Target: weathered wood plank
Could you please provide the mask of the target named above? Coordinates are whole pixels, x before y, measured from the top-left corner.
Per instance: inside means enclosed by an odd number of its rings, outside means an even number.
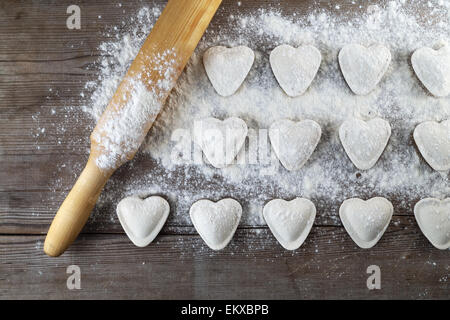
[[[87,155],[50,155],[3,156],[2,167],[0,174],[0,233],[18,233],[22,234],[46,232],[52,218],[81,170]],[[116,172],[106,186],[87,228],[88,232],[121,232],[115,213],[115,206],[124,196],[129,195],[130,190],[139,189],[145,193],[164,186],[163,196],[182,192],[186,196],[192,199],[192,203],[201,198],[196,187],[198,182],[182,173],[173,177],[171,181],[162,181],[166,178],[160,168],[156,167],[152,160],[147,157],[139,156],[136,160],[128,164]],[[226,183],[220,180],[207,182],[213,187],[226,185],[223,197],[230,196],[240,201],[244,209],[243,226],[259,225],[245,215],[251,206],[258,205],[262,208],[265,202],[273,198],[272,194],[265,194],[265,201],[255,200],[262,195],[256,189],[254,196],[248,197],[240,194],[232,184]],[[312,199],[318,210],[316,225],[338,226],[342,224],[337,216],[340,203],[331,203],[325,199]],[[182,228],[192,226],[188,217],[189,203],[178,204],[176,196],[169,196],[168,200],[172,209],[168,222],[168,227],[173,228],[178,227]],[[409,199],[405,202],[398,198],[392,198],[395,209],[395,217],[411,216],[413,206],[419,199]],[[134,183],[139,175],[144,175],[152,171],[152,178],[143,183],[140,187],[136,187]]]
[[[87,154],[66,154],[62,153],[58,155],[50,154],[22,155],[0,155],[3,170],[0,170],[0,222],[0,233],[18,233],[22,234],[46,232],[51,220],[82,168],[87,158]],[[151,194],[157,189],[163,188],[161,192],[163,196],[182,194],[192,199],[192,203],[202,196],[198,189],[198,182],[195,178],[182,172],[168,178],[161,167],[157,167],[151,157],[140,155],[137,159],[119,169],[108,183],[103,193],[87,228],[88,232],[120,232],[120,227],[115,216],[115,207],[122,198],[130,194],[130,190],[139,190],[144,193]],[[251,223],[245,213],[253,205],[258,205],[262,208],[265,202],[270,200],[276,195],[256,190],[252,196],[241,195],[235,186],[219,179],[207,183],[218,190],[223,190],[223,197],[232,196],[243,204],[244,214],[242,225],[246,226],[255,225],[255,221]],[[318,208],[317,225],[339,226],[338,210],[340,203],[331,203],[325,199],[312,199]],[[185,227],[191,225],[188,217],[189,203],[179,204],[175,195],[168,198],[172,209],[172,213],[168,221],[168,227]],[[395,197],[391,198],[394,205],[396,216],[411,216],[413,205],[420,199],[410,198],[405,200]],[[141,181],[151,171],[151,176],[136,187],[136,181]]]
[[[48,258],[42,253],[43,236],[0,236],[0,299],[22,298],[79,299],[129,298],[144,299],[203,299],[207,298],[226,299],[250,298],[255,299],[301,299],[398,298],[428,299],[433,298],[447,299],[450,287],[448,281],[449,275],[448,252],[432,249],[422,235],[412,228],[405,230],[397,235],[397,230],[389,230],[375,247],[369,250],[363,250],[356,247],[342,228],[324,227],[313,229],[308,239],[300,249],[293,252],[286,251],[278,245],[268,230],[239,230],[228,247],[218,253],[208,249],[197,235],[159,236],[154,243],[145,248],[135,248],[124,235],[82,235],[61,258]],[[66,287],[66,267],[74,264],[81,268],[81,290],[70,291]],[[366,286],[368,276],[366,272],[368,265],[378,265],[381,269],[381,290],[368,290]]]
[[[99,42],[106,38],[106,35],[98,32],[104,30],[111,21],[121,21],[123,17],[130,14],[139,7],[136,2],[126,2],[119,6],[120,1],[80,1],[76,3],[81,7],[82,30],[68,30],[66,26],[67,15],[66,10],[69,5],[74,4],[69,1],[42,1],[38,2],[24,1],[3,1],[0,5],[0,14],[2,18],[0,22],[0,38],[4,40],[0,44],[0,60],[36,60],[43,59],[48,60],[61,58],[62,54],[67,54],[71,55],[91,52],[87,48],[95,48]]]
[[[142,156],[117,172],[107,187],[101,201],[80,237],[64,256],[57,259],[47,258],[42,251],[44,235],[54,214],[79,173],[87,158],[92,120],[80,111],[80,94],[86,81],[93,79],[98,68],[99,44],[115,36],[109,27],[128,28],[120,23],[144,5],[163,4],[163,0],[145,2],[112,0],[78,1],[82,11],[82,30],[68,31],[65,25],[67,5],[74,4],[68,0],[21,1],[3,0],[0,4],[0,235],[0,299],[36,298],[165,298],[169,299],[214,298],[431,298],[448,299],[450,270],[448,252],[434,249],[421,233],[412,215],[412,206],[419,199],[408,199],[408,206],[399,199],[393,201],[397,211],[385,235],[373,249],[363,250],[356,247],[340,224],[337,214],[338,204],[331,204],[321,199],[313,199],[318,207],[318,215],[310,236],[300,250],[289,252],[280,247],[267,228],[251,227],[244,218],[233,240],[225,250],[215,253],[206,247],[189,222],[187,208],[177,206],[176,199],[168,199],[173,209],[166,225],[154,243],[143,249],[135,248],[123,234],[119,224],[114,212],[118,194],[125,194],[136,177],[153,169],[156,176],[160,173],[150,158]],[[211,31],[226,28],[230,13],[249,13],[261,8],[274,7],[286,12],[305,12],[312,2],[292,0],[277,2],[266,0],[241,1],[240,8],[235,0],[225,0],[211,26]],[[360,6],[344,0],[319,3],[326,10],[333,10],[335,5],[340,5],[339,13],[360,13],[377,0],[365,1]],[[78,264],[82,271],[82,291],[69,291],[66,287],[66,266]],[[373,264],[380,266],[382,274],[382,290],[369,292],[366,287],[366,267]],[[240,199],[230,185],[230,193],[243,203],[245,213],[251,199]],[[189,191],[194,199],[195,183]],[[173,188],[189,185],[188,181],[180,186],[174,183]]]
[[[49,199],[40,203],[34,203],[37,196],[31,193],[15,193],[0,193],[0,204],[7,206],[7,209],[0,207],[0,234],[41,234],[46,233],[56,211],[65,197],[65,193],[61,193],[56,196],[53,192],[40,192],[43,199]],[[83,231],[85,233],[123,233],[123,230],[119,222],[115,212],[115,206],[119,199],[107,203],[102,207],[97,207]],[[163,234],[194,234],[195,231],[192,226],[189,216],[188,208],[178,208],[176,201],[168,199],[171,206],[171,211],[167,221],[162,231]],[[334,212],[325,211],[327,207],[323,208],[319,207],[315,222],[315,226],[324,227],[341,227],[341,223],[337,215],[337,207]],[[416,221],[412,216],[394,215],[390,225],[407,229],[419,230]],[[240,200],[244,208],[243,217],[239,228],[251,228],[265,225],[262,219],[260,223],[251,222],[245,217],[247,213],[246,210],[250,204],[248,201]],[[50,201],[52,205],[48,207]],[[9,209],[11,206],[14,210]]]

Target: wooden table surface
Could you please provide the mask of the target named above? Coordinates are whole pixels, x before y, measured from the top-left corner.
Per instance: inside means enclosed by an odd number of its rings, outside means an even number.
[[[432,247],[419,230],[411,212],[397,212],[381,241],[371,250],[358,249],[339,223],[318,219],[304,245],[294,252],[283,250],[266,227],[240,226],[229,247],[218,253],[207,249],[191,225],[181,225],[168,222],[154,243],[145,248],[135,248],[124,234],[117,220],[101,214],[90,220],[78,239],[62,257],[54,258],[45,257],[42,249],[46,231],[57,209],[74,182],[88,156],[89,136],[93,123],[78,107],[68,108],[63,106],[80,104],[79,95],[87,81],[95,78],[99,44],[114,35],[105,35],[106,28],[116,25],[145,5],[152,5],[153,1],[119,1],[115,0],[77,1],[82,13],[82,30],[71,31],[66,28],[66,9],[74,1],[24,1],[2,0],[0,4],[0,299],[27,298],[77,298],[116,298],[159,299],[221,298],[228,299],[251,298],[283,299],[342,298],[434,298],[449,299],[449,253]],[[225,0],[210,28],[226,27],[226,17],[233,13],[250,12],[256,8],[279,7],[283,10],[302,10],[314,1],[294,1],[244,0],[239,8],[235,0]],[[382,290],[367,290],[367,268],[370,264],[381,267]],[[69,290],[66,285],[68,265],[78,265],[81,270],[81,290]],[[371,1],[365,1],[362,8],[345,1],[333,1],[341,5],[341,12],[364,10]],[[113,178],[119,180],[133,168],[124,165]],[[111,204],[95,209],[102,212],[115,210]],[[150,161],[141,155],[136,163]],[[323,2],[326,9],[333,10],[329,2]],[[65,122],[65,131],[55,124]],[[78,121],[70,121],[76,112]],[[45,134],[39,131],[45,127]]]

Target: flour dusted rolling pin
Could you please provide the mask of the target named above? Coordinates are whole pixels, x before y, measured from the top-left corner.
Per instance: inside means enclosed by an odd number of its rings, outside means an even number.
[[[222,0],[169,0],[165,8],[129,69],[91,135],[91,152],[86,166],[54,218],[47,235],[44,246],[45,253],[50,256],[60,256],[76,238],[85,224],[107,180],[120,165],[133,158],[139,147],[153,123],[178,77],[181,73]]]

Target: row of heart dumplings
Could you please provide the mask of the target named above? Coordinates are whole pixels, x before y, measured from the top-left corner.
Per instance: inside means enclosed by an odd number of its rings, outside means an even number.
[[[393,205],[387,199],[380,197],[375,197],[365,201],[358,198],[347,199],[340,206],[339,215],[345,229],[354,242],[361,248],[371,248],[378,242],[388,227],[394,211]],[[264,219],[274,236],[283,247],[288,250],[295,250],[301,246],[311,231],[316,215],[316,208],[313,202],[304,198],[296,198],[289,201],[278,199],[271,200],[264,206],[262,211]],[[219,250],[225,248],[232,238],[237,228],[242,215],[242,208],[239,202],[229,197],[216,202],[204,199],[196,202],[190,207],[190,218],[195,228],[201,237],[212,250]],[[117,213],[124,230],[130,239],[136,246],[143,247],[152,242],[162,228],[169,214],[170,208],[168,203],[164,198],[157,196],[151,196],[144,200],[138,197],[128,197],[120,201],[117,207]],[[435,248],[444,250],[450,248],[450,197],[443,200],[432,198],[427,198],[418,202],[414,208],[415,218],[422,232]]]
[[[387,70],[391,60],[391,54],[388,48],[383,45],[378,44],[367,47],[357,44],[350,44],[343,47],[339,52],[338,59],[341,70],[345,80],[352,91],[357,95],[365,95],[371,92],[377,85]],[[303,45],[296,48],[289,45],[280,45],[273,50],[270,55],[270,65],[277,81],[286,94],[292,97],[300,96],[307,90],[315,77],[320,66],[322,58],[319,50],[312,45]],[[206,73],[217,93],[222,96],[230,96],[237,91],[245,79],[253,64],[255,56],[250,48],[243,46],[229,48],[221,46],[210,47],[204,54],[203,61]],[[437,50],[427,47],[419,48],[411,55],[411,64],[418,78],[431,94],[437,97],[444,97],[450,95],[450,47],[446,44],[442,44]]]
[[[214,167],[223,168],[231,164],[243,146],[248,132],[247,124],[241,119],[233,117],[222,120],[210,117],[195,122],[193,132],[193,139],[201,148],[206,158]],[[378,160],[388,143],[391,133],[391,126],[386,120],[379,118],[374,118],[367,121],[356,118],[352,118],[343,122],[339,129],[339,136],[344,149],[352,162],[359,170],[366,170],[372,168]],[[288,170],[299,170],[307,161],[313,153],[321,138],[321,126],[313,120],[304,120],[296,122],[286,119],[273,122],[269,129],[269,139],[276,155],[284,167]],[[434,170],[441,171],[450,170],[450,119],[441,122],[427,121],[420,124],[415,128],[413,136],[416,144],[423,157]]]

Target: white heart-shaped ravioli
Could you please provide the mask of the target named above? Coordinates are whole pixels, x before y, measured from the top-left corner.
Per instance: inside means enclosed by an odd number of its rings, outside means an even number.
[[[354,242],[361,248],[371,248],[377,243],[384,233],[388,226],[393,214],[393,206],[387,199],[380,197],[376,197],[366,201],[356,198],[348,199],[343,202],[339,210],[339,214],[342,222],[346,230]]]
[[[450,197],[443,200],[432,198],[427,198],[418,202],[415,206],[414,210],[415,218],[420,228],[423,233],[431,243],[435,247],[442,250],[450,248]]]
[[[413,136],[417,146],[423,157],[434,170],[441,171],[446,171],[450,169],[450,120],[445,120],[440,123],[433,121],[427,121],[420,124],[415,128]]]
[[[252,50],[248,47],[242,46],[231,48],[220,46],[216,46],[208,49],[203,56],[203,63],[208,77],[217,93],[222,96],[229,96],[235,93],[242,84],[251,68],[254,61],[255,56]]]
[[[168,217],[170,209],[168,202],[160,196],[152,196],[143,200],[138,197],[128,197],[121,200],[117,206],[116,211],[120,222],[126,234],[135,245],[139,247],[144,247],[151,243],[161,230]]]
[[[310,200],[302,198],[297,198],[290,201],[286,201],[282,199],[276,199],[272,200],[265,205],[263,211],[263,215],[266,222],[275,237],[284,248],[288,250],[294,250],[300,247],[307,237],[313,225],[316,214],[316,209],[314,205]]]
[[[194,226],[198,233],[209,247],[214,250],[219,250],[224,248],[229,243],[235,232],[240,220],[242,212],[242,207],[236,200],[228,198],[215,202],[208,200],[199,200],[192,205],[190,209],[190,216]]]
[[[195,122],[193,136],[196,143],[200,146],[209,162],[216,168],[223,168],[231,164],[242,147],[246,138],[248,130],[246,123],[242,120],[235,117],[231,117],[222,121],[213,117],[207,118]]]
[[[319,124],[312,120],[305,120],[296,122],[286,119],[275,121],[269,128],[269,137],[275,153],[285,168],[292,171],[300,169],[306,162],[308,160],[315,149],[321,137],[321,129]]]
[[[306,45],[295,48],[289,45],[280,45],[273,50],[270,55],[270,63],[274,74],[278,82],[287,95],[294,97],[301,95],[307,90],[314,78],[319,68],[321,61],[321,55],[319,50],[312,46]]]
[[[391,60],[391,55],[389,49],[382,45],[373,45],[367,48],[358,44],[349,44],[342,48],[339,53],[339,64],[344,77],[351,90],[358,95],[366,95],[374,89],[381,79],[387,70]]]
[[[340,127],[339,132],[339,136],[343,146],[347,154],[356,167],[361,170],[366,170],[373,167],[383,152],[389,140],[391,133],[391,128],[388,122],[380,118],[376,118],[366,121],[357,118],[353,118],[345,121]]]
[[[411,62],[414,70],[418,78],[431,94],[437,97],[443,97],[449,95],[450,91],[450,49],[447,44],[436,50],[426,47],[421,48],[415,51],[411,57]]]

